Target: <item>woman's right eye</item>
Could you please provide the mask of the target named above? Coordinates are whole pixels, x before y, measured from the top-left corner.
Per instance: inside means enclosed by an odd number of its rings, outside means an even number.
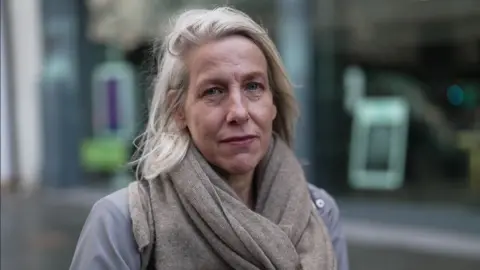
[[[211,96],[218,95],[223,93],[223,90],[217,87],[213,87],[208,89],[204,92],[204,96]]]

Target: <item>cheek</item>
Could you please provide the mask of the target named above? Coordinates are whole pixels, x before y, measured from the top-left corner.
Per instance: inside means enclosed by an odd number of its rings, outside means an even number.
[[[193,109],[195,110],[190,110],[189,114],[187,117],[187,126],[192,136],[193,137],[198,140],[199,139],[203,140],[207,139],[211,139],[218,131],[219,120],[216,113],[211,111],[201,110],[197,110]]]
[[[276,116],[277,112],[277,110],[275,104],[274,106],[272,101],[266,99],[264,102],[252,104],[250,111],[252,118],[256,119],[257,123],[261,125],[262,125],[263,128],[267,128],[271,127]]]

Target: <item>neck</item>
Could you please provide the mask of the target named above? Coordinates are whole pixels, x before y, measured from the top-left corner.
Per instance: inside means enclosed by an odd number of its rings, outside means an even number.
[[[254,200],[252,185],[253,183],[253,172],[250,173],[242,175],[230,175],[226,180],[226,181],[240,198],[248,207],[253,208]]]

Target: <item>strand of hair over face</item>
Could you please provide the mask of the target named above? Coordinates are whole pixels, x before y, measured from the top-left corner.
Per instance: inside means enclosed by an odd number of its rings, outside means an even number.
[[[144,133],[139,136],[140,141],[132,163],[137,165],[137,179],[153,179],[170,170],[182,161],[186,154],[190,143],[190,138],[188,132],[179,130],[176,126],[172,114],[181,107],[188,88],[188,73],[185,66],[184,57],[191,49],[207,42],[231,35],[242,35],[250,39],[260,47],[266,56],[269,67],[269,79],[278,113],[273,125],[274,131],[291,146],[293,139],[293,124],[298,114],[298,111],[291,86],[276,48],[264,29],[243,12],[227,7],[212,9],[195,9],[184,12],[177,16],[172,22],[173,26],[161,44],[156,51],[159,60],[158,71],[153,86],[153,95],[149,111],[148,121]],[[171,100],[166,100],[168,95]]]

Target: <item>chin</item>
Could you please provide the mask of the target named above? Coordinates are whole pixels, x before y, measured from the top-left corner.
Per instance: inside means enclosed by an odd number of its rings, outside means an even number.
[[[225,164],[225,169],[228,173],[236,175],[245,174],[249,173],[255,170],[256,166],[257,166],[258,162],[254,162],[252,158],[248,160],[233,160],[227,164]]]

